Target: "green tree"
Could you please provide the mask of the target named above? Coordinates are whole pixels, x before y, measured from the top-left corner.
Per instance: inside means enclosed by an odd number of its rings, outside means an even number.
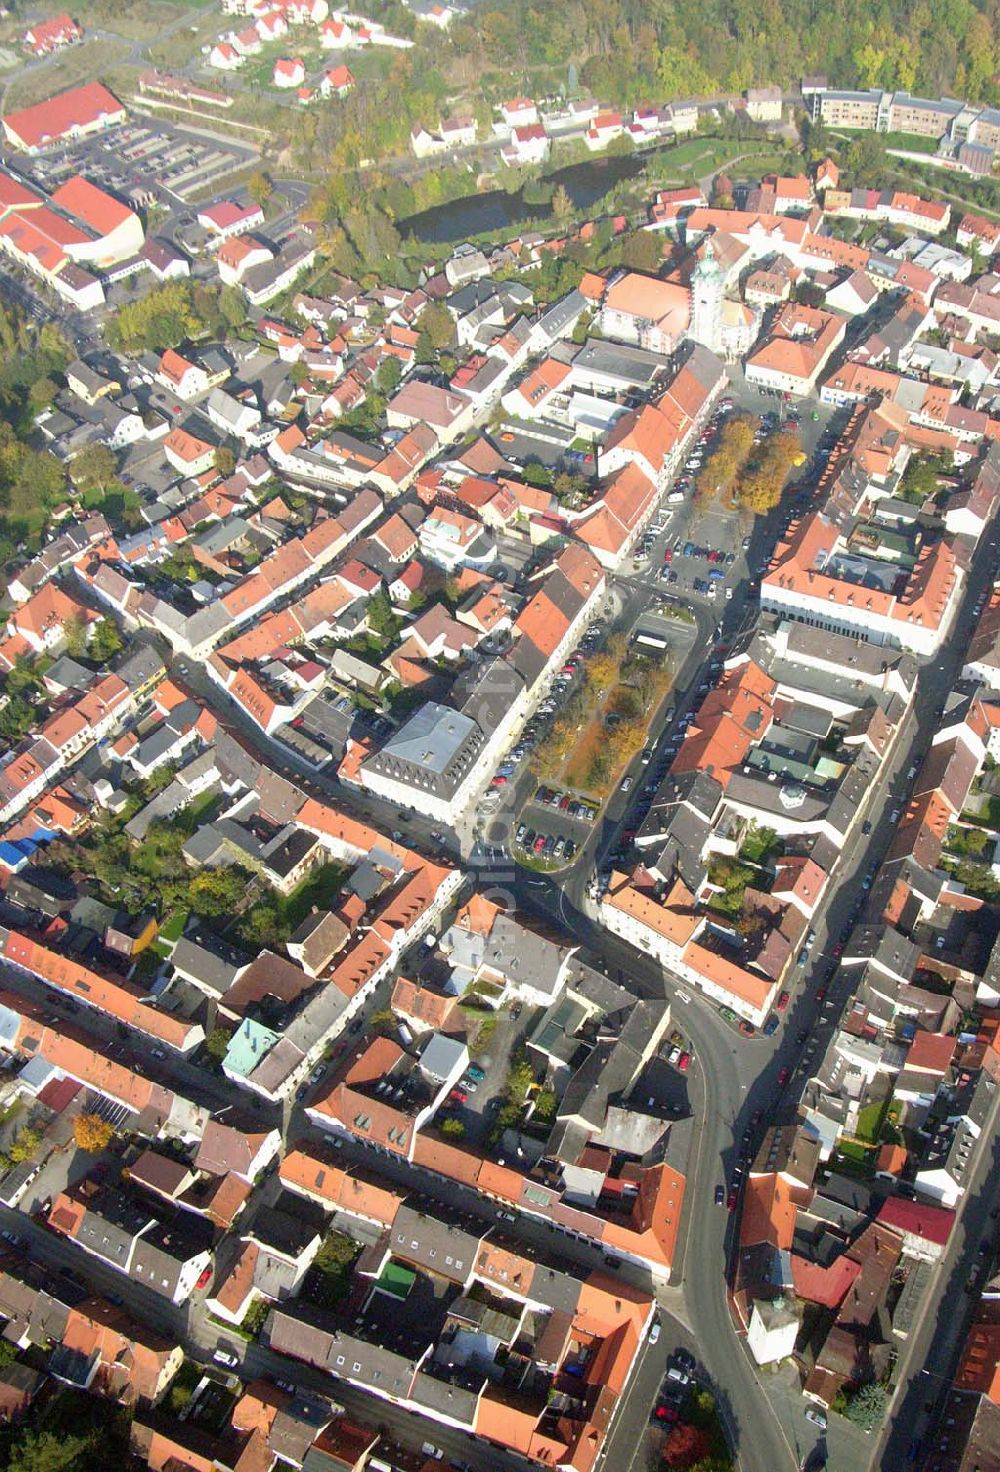
[[[43,1429],[22,1431],[11,1448],[7,1464],[8,1472],[86,1472],[94,1467],[92,1436],[70,1436]]]
[[[568,192],[563,184],[559,184],[552,195],[551,206],[553,216],[560,226],[564,226],[572,218],[574,206]]]
[[[227,477],[233,474],[236,464],[236,458],[232,450],[226,446],[220,446],[215,450],[214,461],[215,469],[222,475]]]
[[[66,620],[63,627],[64,640],[67,652],[74,658],[79,658],[86,655],[88,647],[88,624],[82,613],[73,613]]]
[[[238,286],[224,285],[221,290],[219,298],[219,310],[222,317],[229,327],[235,330],[243,326],[247,319],[247,305],[244,297]]]
[[[844,1413],[846,1418],[866,1432],[873,1430],[883,1422],[888,1405],[888,1396],[884,1386],[875,1382],[862,1386],[849,1400]]]
[[[40,410],[51,405],[58,392],[58,386],[49,376],[41,376],[30,386],[28,397],[33,409]]]
[[[402,377],[402,370],[398,359],[392,356],[383,359],[377,371],[376,382],[379,394],[389,398],[399,385]]]
[[[235,914],[246,897],[246,891],[249,875],[237,866],[200,870],[191,880],[187,888],[187,900],[193,912],[207,918],[219,918]]]
[[[621,256],[623,264],[636,271],[655,272],[662,263],[662,242],[657,232],[638,230],[628,235],[622,247]]]
[[[884,182],[887,165],[885,143],[880,135],[872,132],[860,134],[849,143],[845,152],[844,165],[851,184],[857,187],[877,187]]]
[[[366,610],[367,621],[373,633],[384,640],[394,640],[398,635],[401,625],[400,620],[393,610],[388,593],[384,586],[380,586],[369,599]]]
[[[441,1127],[441,1133],[445,1136],[451,1139],[456,1140],[463,1138],[466,1132],[464,1123],[460,1119],[453,1117],[449,1117],[442,1122]]]
[[[220,1063],[227,1051],[230,1040],[230,1035],[224,1028],[218,1027],[210,1032],[205,1041],[205,1049],[210,1058]]]
[[[8,1154],[12,1163],[17,1164],[32,1160],[35,1156],[41,1143],[42,1136],[41,1131],[31,1126],[25,1126],[19,1132],[13,1144],[9,1147]]]
[[[187,339],[201,335],[207,327],[205,313],[218,298],[215,289],[187,281],[167,282],[137,301],[124,304],[108,321],[105,334],[112,346],[135,350],[161,350],[183,344]]]
[[[450,347],[455,340],[455,329],[454,322],[448,309],[442,303],[432,302],[424,310],[419,319],[420,335],[426,335],[428,341],[435,352],[440,352]]]
[[[121,634],[113,619],[106,617],[98,620],[91,628],[89,647],[91,657],[100,664],[105,664],[124,647]]]
[[[105,444],[94,444],[87,447],[71,460],[69,466],[69,473],[74,485],[82,492],[99,490],[103,495],[116,480],[117,474],[117,464],[114,454]]]

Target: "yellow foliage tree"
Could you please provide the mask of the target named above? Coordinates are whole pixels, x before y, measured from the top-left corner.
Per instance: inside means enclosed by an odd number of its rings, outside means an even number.
[[[608,690],[618,680],[619,666],[618,662],[608,651],[594,655],[586,664],[586,677],[588,685],[595,693],[600,694]]]
[[[114,1132],[111,1124],[97,1115],[83,1113],[76,1116],[73,1125],[74,1140],[78,1148],[89,1153],[98,1154],[106,1148],[113,1137]]]

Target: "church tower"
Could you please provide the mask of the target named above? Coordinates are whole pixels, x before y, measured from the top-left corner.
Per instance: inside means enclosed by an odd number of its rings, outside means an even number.
[[[710,238],[706,243],[703,256],[692,274],[691,283],[692,300],[691,337],[716,354],[721,351],[722,311],[724,288],[722,271],[716,259]]]

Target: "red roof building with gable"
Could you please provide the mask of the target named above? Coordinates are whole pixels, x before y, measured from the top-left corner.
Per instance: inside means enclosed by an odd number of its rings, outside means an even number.
[[[0,119],[8,142],[17,148],[33,153],[69,138],[79,138],[124,122],[127,110],[110,91],[97,81],[80,87],[67,90],[39,104],[5,115]]]

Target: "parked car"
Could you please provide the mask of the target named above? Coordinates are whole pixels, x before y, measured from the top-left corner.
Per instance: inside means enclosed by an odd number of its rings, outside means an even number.
[[[788,1008],[790,997],[790,993],[786,990],[781,992],[776,1005],[779,1012],[783,1012]]]

